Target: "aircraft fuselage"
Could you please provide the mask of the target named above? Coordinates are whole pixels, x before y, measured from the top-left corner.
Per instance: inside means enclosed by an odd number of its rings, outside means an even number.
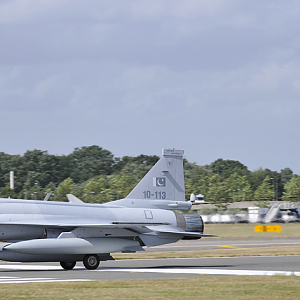
[[[77,227],[88,227],[90,231],[82,230],[78,230],[78,237],[95,237],[122,236],[126,235],[133,236],[137,234],[127,230],[125,224],[123,228],[116,228],[112,225],[119,223],[130,224],[141,224],[145,223],[149,224],[166,223],[177,227],[176,217],[175,212],[158,209],[153,209],[131,208],[109,206],[98,204],[76,204],[65,202],[57,202],[26,200],[0,199],[0,241],[4,242],[40,238],[56,238],[63,232],[71,230]],[[96,228],[96,225],[101,225],[101,228]]]

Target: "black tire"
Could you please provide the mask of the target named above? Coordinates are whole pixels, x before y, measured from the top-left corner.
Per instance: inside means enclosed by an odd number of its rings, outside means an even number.
[[[75,267],[76,263],[76,261],[62,261],[64,262],[60,262],[60,266],[61,265],[63,269],[67,270],[71,270]]]
[[[84,260],[83,258],[83,263],[86,269],[91,270],[97,269],[100,263],[100,259],[99,259],[98,255],[94,254],[90,255],[85,255]]]

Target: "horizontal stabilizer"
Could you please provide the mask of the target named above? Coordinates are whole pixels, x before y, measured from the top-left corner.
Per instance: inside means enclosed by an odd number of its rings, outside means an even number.
[[[198,238],[205,237],[218,237],[215,235],[205,234],[201,232],[188,232],[181,229],[177,227],[169,226],[153,227],[148,226],[149,229],[157,232],[162,233],[176,235],[181,235],[185,237],[196,237],[194,238],[200,237]]]

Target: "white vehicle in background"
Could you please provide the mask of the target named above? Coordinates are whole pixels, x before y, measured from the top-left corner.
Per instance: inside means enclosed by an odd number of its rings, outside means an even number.
[[[201,194],[195,195],[193,192],[190,197],[190,201],[193,203],[203,203],[205,202],[205,198],[203,194]]]

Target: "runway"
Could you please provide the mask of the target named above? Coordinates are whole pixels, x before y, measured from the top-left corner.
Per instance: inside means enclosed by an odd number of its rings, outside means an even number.
[[[121,260],[101,262],[100,266],[97,270],[89,271],[84,268],[82,263],[78,262],[74,270],[70,271],[63,270],[58,263],[22,263],[0,262],[0,283],[52,282],[65,281],[99,281],[103,280],[144,279],[184,278],[188,277],[211,276],[221,276],[228,275],[232,276],[245,275],[253,275],[270,276],[274,275],[295,276],[300,276],[300,255],[298,256],[285,256],[243,257],[190,258],[164,259],[143,259]],[[236,240],[220,239],[197,241],[181,241],[178,243],[147,249],[147,251],[180,251],[189,250],[212,249],[225,246],[234,247],[266,247],[272,245],[300,245],[299,239],[287,238],[281,238],[279,239],[248,239]]]
[[[277,257],[238,257],[175,259],[124,260],[116,261],[102,262],[100,267],[96,270],[90,271],[86,270],[80,262],[72,271],[63,271],[57,263],[0,263],[0,283],[50,282],[69,281],[90,281],[136,279],[159,279],[182,278],[200,276],[216,276],[229,275],[233,276],[242,275],[253,275],[270,276],[275,275],[292,276],[300,276],[300,256],[281,256]]]
[[[155,247],[151,248],[147,248],[147,252],[182,251],[191,251],[204,250],[217,249],[221,247],[232,246],[230,247],[247,248],[263,247],[278,246],[300,246],[300,238],[255,238],[231,239],[209,238],[204,238],[199,240],[190,240],[192,241],[185,240],[181,240],[173,244],[169,244]]]

